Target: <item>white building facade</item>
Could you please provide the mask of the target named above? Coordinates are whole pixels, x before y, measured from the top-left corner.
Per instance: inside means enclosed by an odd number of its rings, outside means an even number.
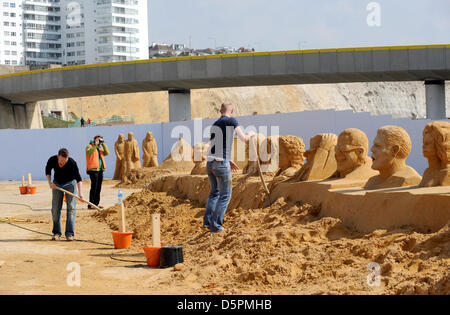
[[[0,0],[0,22],[2,26],[0,37],[0,64],[19,65],[35,65],[58,64],[73,65],[148,59],[148,29],[147,0]]]

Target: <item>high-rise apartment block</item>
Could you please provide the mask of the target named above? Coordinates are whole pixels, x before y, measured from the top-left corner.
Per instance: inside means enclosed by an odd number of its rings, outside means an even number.
[[[24,65],[66,64],[68,65],[148,59],[148,35],[147,0],[0,0],[0,64],[15,65]]]

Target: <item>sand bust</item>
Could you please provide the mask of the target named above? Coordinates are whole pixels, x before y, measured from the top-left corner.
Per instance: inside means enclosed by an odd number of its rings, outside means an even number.
[[[427,124],[423,132],[423,155],[428,161],[428,167],[425,171],[419,186],[423,187],[444,186],[450,186],[450,122],[436,121]]]
[[[337,164],[337,171],[333,176],[333,178],[342,178],[360,180],[368,179],[378,174],[377,172],[371,168],[372,164],[372,159],[368,156],[369,148],[369,142],[365,132],[355,128],[345,129],[339,136],[335,150],[335,156]]]
[[[209,149],[209,144],[204,142],[202,142],[194,145],[193,152],[193,160],[195,164],[195,165],[191,172],[191,175],[207,175],[206,171],[207,157]]]
[[[302,139],[298,137],[290,135],[280,136],[269,137],[267,143],[268,147],[272,148],[276,156],[272,157],[277,163],[278,169],[276,170],[275,177],[280,176],[289,177],[293,177],[296,173],[304,164],[305,145]]]
[[[379,174],[369,179],[364,188],[369,189],[378,189],[418,185],[421,180],[421,176],[412,168],[406,164],[406,160],[411,151],[411,140],[407,132],[402,128],[398,126],[385,126],[377,130],[377,135],[373,142],[371,150],[372,154],[372,169],[379,171]]]
[[[335,149],[338,137],[334,134],[327,133],[329,134],[320,134],[315,136],[310,139],[310,149],[305,152],[306,162],[294,177],[296,181],[324,180],[332,176],[337,170],[337,165],[335,157]]]

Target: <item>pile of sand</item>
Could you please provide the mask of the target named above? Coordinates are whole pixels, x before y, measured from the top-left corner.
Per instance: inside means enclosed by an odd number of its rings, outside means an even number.
[[[175,171],[171,169],[164,169],[157,167],[150,167],[152,168],[147,168],[133,169],[128,176],[128,182],[127,184],[121,182],[116,185],[116,187],[137,188],[143,188],[155,181],[167,175],[175,173]]]
[[[247,210],[240,208],[229,210],[225,217],[224,232],[215,235],[201,228],[204,210],[199,203],[158,192],[144,190],[131,196],[125,201],[129,229],[134,231],[133,251],[142,252],[140,246],[151,244],[151,213],[161,213],[161,242],[166,245],[182,245],[185,261],[183,269],[172,274],[169,284],[187,286],[200,293],[265,294],[450,294],[449,266],[450,262],[450,224],[434,234],[420,234],[408,229],[391,231],[379,230],[366,234],[348,230],[338,219],[317,217],[318,210],[307,204],[291,203],[281,198],[272,207]],[[371,272],[366,268],[371,261],[380,265],[381,283],[380,287],[370,287],[366,281]],[[117,229],[117,208],[113,207],[95,215],[100,220],[104,220],[113,229]],[[156,279],[152,286],[159,286]]]
[[[159,179],[165,175],[172,174],[190,174],[195,165],[193,161],[193,154],[192,147],[181,137],[177,142],[169,155],[158,167],[133,169],[127,177],[129,182],[126,184],[122,183],[118,185],[118,187],[137,188],[145,188],[154,181]]]

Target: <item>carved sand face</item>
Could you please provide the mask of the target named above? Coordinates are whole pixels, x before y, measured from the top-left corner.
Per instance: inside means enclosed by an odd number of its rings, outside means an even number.
[[[125,137],[123,134],[119,134],[118,141],[121,143],[124,141]]]
[[[384,135],[378,134],[374,140],[373,145],[371,149],[373,162],[372,167],[375,170],[381,170],[391,165],[395,159],[395,155],[389,144],[387,142]]]
[[[348,137],[343,137],[339,136],[338,140],[338,144],[336,145],[335,156],[337,163],[337,170],[342,174],[350,171],[361,165],[360,161],[360,157],[363,153],[363,149],[349,144],[350,140]]]
[[[148,132],[147,135],[147,139],[149,140],[153,140],[153,136],[152,132]]]
[[[450,139],[445,142],[442,143],[441,146],[440,154],[439,153],[437,154],[441,155],[443,156],[440,156],[441,161],[444,161],[448,166],[450,163]]]
[[[134,133],[133,132],[129,132],[128,135],[128,140],[133,140],[134,136]]]
[[[435,142],[433,137],[431,133],[427,132],[423,134],[423,154],[425,158],[432,158],[437,156],[437,151],[435,146]]]

